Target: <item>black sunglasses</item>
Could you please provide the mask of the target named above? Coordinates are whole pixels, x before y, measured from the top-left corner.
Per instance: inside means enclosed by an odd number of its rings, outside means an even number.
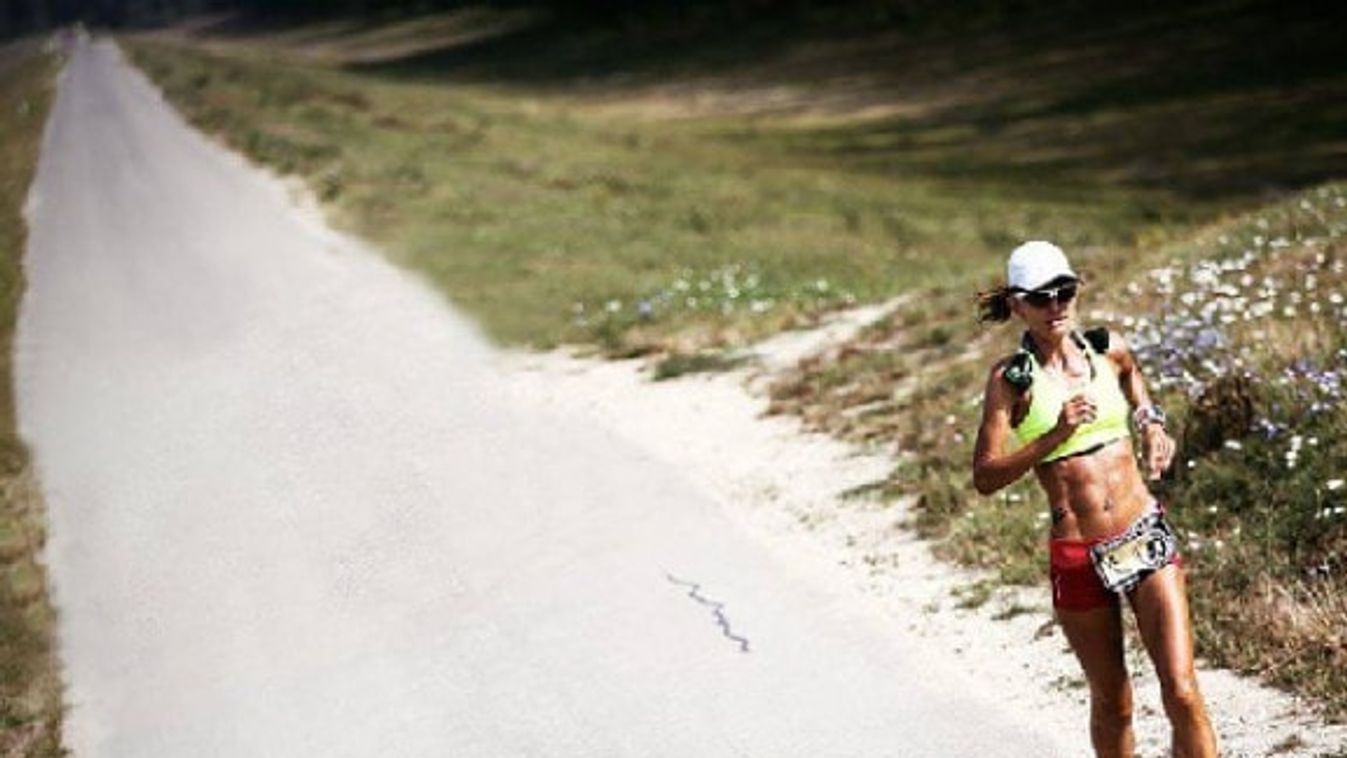
[[[1046,307],[1054,302],[1065,305],[1071,302],[1076,297],[1078,290],[1078,284],[1074,282],[1050,288],[1028,291],[1016,292],[1015,296],[1024,302],[1036,308]]]

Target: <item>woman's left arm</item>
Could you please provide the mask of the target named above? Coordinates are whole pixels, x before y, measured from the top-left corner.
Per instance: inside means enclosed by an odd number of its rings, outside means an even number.
[[[1122,391],[1133,409],[1148,408],[1152,405],[1144,378],[1136,361],[1124,339],[1116,333],[1110,333],[1108,356],[1117,369]],[[1155,481],[1171,466],[1176,449],[1176,445],[1163,423],[1152,419],[1142,421],[1137,431],[1142,441],[1142,452],[1149,478]]]

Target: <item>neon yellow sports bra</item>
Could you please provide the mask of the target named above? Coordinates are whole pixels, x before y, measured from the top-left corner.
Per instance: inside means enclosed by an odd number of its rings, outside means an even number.
[[[1028,412],[1014,431],[1021,444],[1027,444],[1051,430],[1057,423],[1063,404],[1067,398],[1079,392],[1086,393],[1097,405],[1097,414],[1094,421],[1079,426],[1067,440],[1043,458],[1041,462],[1048,462],[1088,450],[1130,435],[1129,424],[1129,404],[1122,392],[1117,374],[1111,362],[1105,357],[1098,361],[1090,348],[1085,346],[1084,351],[1092,367],[1090,382],[1082,388],[1069,390],[1058,376],[1044,371],[1034,355],[1029,351],[1033,366],[1032,395]]]

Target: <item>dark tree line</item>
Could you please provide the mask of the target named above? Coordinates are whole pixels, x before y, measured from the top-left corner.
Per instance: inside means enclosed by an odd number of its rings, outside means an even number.
[[[253,18],[294,20],[336,16],[351,16],[373,18],[402,16],[484,4],[481,0],[253,0],[0,0],[0,36],[8,36],[81,21],[92,26],[115,27],[152,25],[203,12],[234,11]],[[959,13],[1013,12],[1033,5],[1032,0],[962,0],[956,3],[939,0],[494,0],[493,5],[538,7],[557,15],[596,23],[640,21],[655,23],[689,18],[738,20],[844,16],[866,23],[901,23],[932,12],[948,13],[952,5]],[[1083,4],[1088,0],[1054,0],[1058,4]]]
[[[93,25],[106,26],[120,26],[166,19],[228,4],[211,0],[0,0],[0,37],[39,31],[80,21]]]
[[[294,21],[337,16],[383,19],[485,4],[507,7],[531,7],[551,11],[555,16],[591,24],[625,24],[633,22],[655,26],[692,19],[701,21],[776,22],[793,20],[830,21],[862,28],[900,25],[928,20],[999,21],[1030,13],[1069,11],[1134,11],[1163,6],[1172,0],[263,0],[0,0],[0,37],[82,21],[92,26],[115,27],[154,25],[201,12],[236,12],[249,19]],[[1206,4],[1243,5],[1269,4],[1273,0],[1206,0]],[[1289,5],[1322,5],[1325,0],[1303,0]]]

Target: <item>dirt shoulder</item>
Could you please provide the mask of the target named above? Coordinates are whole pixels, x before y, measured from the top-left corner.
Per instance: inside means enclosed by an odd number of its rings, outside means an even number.
[[[1087,695],[1080,672],[1052,618],[1046,584],[1031,589],[995,588],[989,576],[957,568],[932,556],[930,543],[919,539],[905,525],[910,517],[907,501],[882,502],[853,494],[889,474],[897,451],[885,446],[862,447],[803,431],[797,418],[764,416],[769,375],[751,366],[727,373],[692,375],[652,384],[641,361],[599,361],[553,352],[508,356],[510,390],[524,397],[543,398],[556,409],[594,419],[679,469],[716,498],[731,517],[775,552],[783,566],[814,581],[850,592],[884,616],[894,634],[925,654],[956,662],[1017,713],[1078,740],[1080,754],[1087,754]],[[1317,718],[1312,705],[1225,670],[1203,668],[1201,678],[1225,755],[1320,756],[1347,748],[1347,727],[1327,725]],[[1155,677],[1143,653],[1134,648],[1128,656],[1136,681],[1139,755],[1166,755],[1168,735]],[[757,365],[782,365],[775,351],[810,342],[805,334],[760,345]]]

